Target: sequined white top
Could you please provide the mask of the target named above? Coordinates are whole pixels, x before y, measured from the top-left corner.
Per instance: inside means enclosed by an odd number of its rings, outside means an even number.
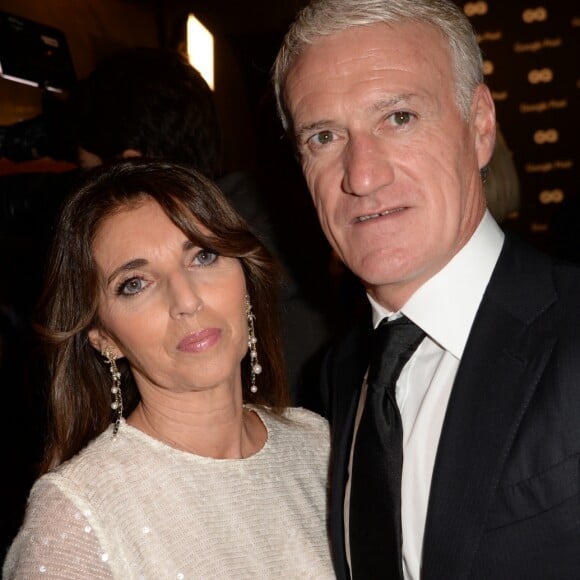
[[[329,435],[328,424],[321,417],[303,409],[294,408],[287,411],[288,422],[257,409],[268,431],[267,443],[257,454],[245,459],[233,460],[205,458],[171,448],[123,422],[115,439],[110,428],[78,455],[36,482],[31,492],[25,520],[7,555],[3,569],[3,579],[153,579],[230,579],[334,579],[325,525]]]

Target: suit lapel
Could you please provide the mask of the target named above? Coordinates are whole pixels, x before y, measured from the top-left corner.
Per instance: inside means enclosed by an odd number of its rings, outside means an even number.
[[[349,578],[344,541],[344,499],[348,473],[348,467],[355,417],[362,384],[367,366],[370,341],[372,334],[372,320],[364,321],[339,344],[330,354],[326,362],[327,376],[331,378],[332,390],[331,408],[332,448],[330,515],[330,531],[337,578]]]
[[[553,335],[534,326],[534,320],[556,299],[546,258],[519,246],[516,242],[507,238],[503,250],[475,320],[451,394],[440,440],[433,475],[424,539],[422,580],[446,578],[461,579],[469,577],[470,567],[485,525],[488,510],[504,464],[522,417],[532,396],[553,346]]]

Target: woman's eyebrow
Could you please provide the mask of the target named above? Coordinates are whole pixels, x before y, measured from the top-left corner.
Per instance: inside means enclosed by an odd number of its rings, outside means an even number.
[[[142,258],[139,258],[128,261],[117,268],[108,276],[107,281],[108,286],[114,278],[115,279],[120,273],[142,267],[149,263],[147,260]]]

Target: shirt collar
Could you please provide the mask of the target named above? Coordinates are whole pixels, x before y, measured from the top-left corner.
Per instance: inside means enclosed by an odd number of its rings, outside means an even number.
[[[470,239],[460,251],[448,262],[446,266],[419,288],[411,297],[400,311],[427,333],[429,337],[458,359],[462,356],[472,324],[500,253],[504,239],[504,233],[487,210],[478,227]],[[378,324],[382,318],[394,315],[368,296],[372,308],[374,327]]]

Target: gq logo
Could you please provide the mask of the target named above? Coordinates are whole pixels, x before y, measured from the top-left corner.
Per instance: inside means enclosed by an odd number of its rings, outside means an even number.
[[[533,69],[529,71],[528,76],[528,83],[533,84],[548,83],[552,81],[554,76],[552,69],[548,68],[544,68],[542,69]]]
[[[464,12],[467,17],[480,16],[487,14],[488,10],[488,6],[487,2],[482,0],[475,2],[467,2],[464,6]]]
[[[535,132],[533,138],[535,143],[539,145],[545,144],[547,143],[551,144],[556,143],[559,139],[559,132],[555,129],[549,129],[547,130],[539,130]]]
[[[522,19],[524,23],[528,24],[536,22],[543,22],[547,20],[548,16],[548,10],[544,7],[537,7],[524,10],[522,14]]]
[[[555,189],[553,190],[545,190],[541,191],[539,195],[539,199],[542,204],[547,205],[553,203],[557,204],[562,202],[564,199],[564,192],[560,189]]]

